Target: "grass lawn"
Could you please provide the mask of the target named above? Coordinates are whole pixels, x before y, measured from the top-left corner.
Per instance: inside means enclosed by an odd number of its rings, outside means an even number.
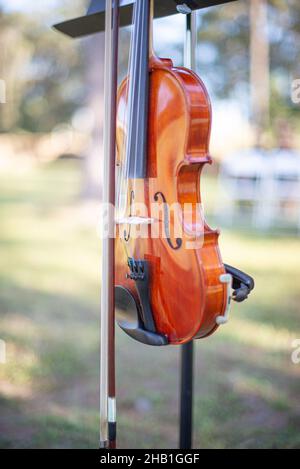
[[[99,344],[99,243],[97,232],[98,205],[94,203],[84,203],[77,198],[80,190],[80,167],[72,161],[61,161],[42,168],[31,169],[24,173],[0,172],[0,338],[6,342],[7,363],[0,366],[0,446],[6,448],[96,448],[98,444]],[[225,261],[248,271],[256,278],[256,291],[244,305],[233,305],[231,322],[212,337],[196,343],[195,386],[195,425],[194,447],[199,448],[294,448],[300,446],[299,376],[300,366],[291,363],[292,341],[300,337],[299,317],[300,309],[300,240],[292,237],[258,236],[223,230],[220,244]],[[132,342],[118,330],[117,338],[118,431],[120,447],[167,448],[177,446],[178,368],[179,353],[177,348],[154,349]]]

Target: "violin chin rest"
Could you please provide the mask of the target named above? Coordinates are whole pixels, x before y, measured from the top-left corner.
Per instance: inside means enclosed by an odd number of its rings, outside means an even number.
[[[155,332],[151,332],[145,329],[137,303],[135,299],[128,289],[121,286],[115,286],[115,304],[116,320],[120,328],[129,336],[135,340],[146,345],[157,346],[163,346],[168,345],[168,340],[166,336]]]

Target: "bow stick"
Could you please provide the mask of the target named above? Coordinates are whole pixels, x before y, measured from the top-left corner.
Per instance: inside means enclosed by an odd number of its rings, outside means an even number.
[[[115,172],[116,150],[116,116],[117,94],[118,62],[119,4],[119,0],[114,0],[114,7],[111,0],[106,0],[105,35],[105,65],[104,98],[105,117],[104,122],[104,151],[102,172],[103,176],[103,198],[102,202],[108,217],[106,226],[102,217],[102,254],[101,271],[102,275],[101,294],[101,326],[100,349],[100,448],[116,448],[116,415],[115,382],[115,295],[114,290],[115,280],[115,258],[114,254],[115,216],[114,208],[115,204]]]

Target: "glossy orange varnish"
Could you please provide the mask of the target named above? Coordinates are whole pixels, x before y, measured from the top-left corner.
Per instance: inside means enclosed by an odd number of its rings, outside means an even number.
[[[150,235],[150,226],[146,227],[149,236],[145,239],[130,239],[127,244],[117,235],[127,227],[121,226],[117,227],[116,252],[116,284],[124,286],[138,299],[134,281],[126,278],[128,272],[127,261],[128,254],[136,259],[147,259],[150,264],[150,298],[157,332],[167,335],[170,344],[182,344],[194,338],[201,338],[213,333],[216,328],[216,316],[224,314],[226,306],[226,287],[219,280],[220,275],[225,273],[218,246],[218,232],[213,230],[206,224],[202,214],[198,214],[198,220],[191,224],[182,217],[183,235],[181,248],[177,250],[172,249],[165,238],[152,239]],[[149,123],[147,173],[146,179],[128,180],[128,200],[131,190],[135,190],[135,203],[145,203],[148,208],[154,201],[154,197],[157,192],[162,192],[168,204],[178,203],[182,206],[187,203],[191,204],[191,214],[196,215],[196,203],[201,203],[200,188],[200,177],[203,166],[212,161],[209,152],[209,144],[211,125],[211,107],[209,98],[203,83],[196,74],[185,68],[175,68],[169,59],[164,60],[152,57],[150,63]],[[118,162],[122,165],[124,136],[126,135],[126,125],[124,121],[124,111],[127,99],[126,92],[127,82],[125,79],[119,88],[118,99],[117,144],[118,152]],[[194,249],[186,249],[190,242],[198,242]],[[164,230],[163,216],[159,220],[160,229]],[[170,230],[175,227],[172,219]],[[171,236],[173,245],[176,240]]]

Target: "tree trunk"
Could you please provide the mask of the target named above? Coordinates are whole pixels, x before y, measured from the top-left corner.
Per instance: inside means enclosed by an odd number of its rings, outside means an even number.
[[[251,94],[251,116],[256,134],[256,144],[260,143],[262,135],[269,125],[270,89],[270,65],[269,50],[267,14],[267,0],[250,0],[250,26],[251,30],[250,47],[250,72]]]

